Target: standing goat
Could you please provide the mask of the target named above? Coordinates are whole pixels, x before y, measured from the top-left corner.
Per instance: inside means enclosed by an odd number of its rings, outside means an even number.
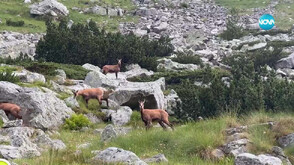
[[[168,113],[164,110],[160,109],[144,109],[144,106],[145,100],[143,101],[139,101],[140,110],[141,114],[142,121],[145,123],[146,129],[146,130],[150,128],[152,124],[152,121],[156,121],[164,128],[162,129],[166,129],[166,125],[165,127],[164,123],[171,127],[173,130],[173,125],[169,122],[168,117],[169,117]]]
[[[78,97],[76,96],[82,96],[85,100],[88,107],[88,101],[91,99],[96,99],[98,100],[100,105],[102,104],[102,100],[105,100],[107,104],[107,108],[109,105],[108,106],[108,101],[109,95],[113,92],[115,91],[111,89],[107,90],[103,88],[92,88],[88,89],[80,90],[72,93],[74,93],[74,98]]]
[[[103,66],[102,70],[103,74],[111,73],[115,73],[116,77],[117,80],[118,76],[118,72],[120,72],[121,64],[121,59],[118,59],[118,64],[116,65],[107,65]]]
[[[18,105],[10,103],[0,103],[0,109],[4,110],[5,114],[8,116],[8,114],[10,114],[14,116],[14,117],[18,119],[22,119],[22,116],[20,116],[21,109]]]

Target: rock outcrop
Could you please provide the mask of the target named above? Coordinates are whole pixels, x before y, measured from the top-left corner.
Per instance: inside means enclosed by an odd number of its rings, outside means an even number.
[[[137,155],[130,151],[125,150],[120,148],[112,147],[110,147],[102,151],[98,152],[98,153],[93,159],[93,160],[100,161],[107,163],[123,163],[141,165],[148,165],[140,159]]]
[[[30,13],[31,15],[40,16],[44,15],[57,16],[66,16],[70,13],[69,12],[66,6],[65,6],[61,3],[60,3],[56,0],[44,0],[44,1],[37,3],[32,4],[30,7]]]
[[[3,101],[14,103],[18,105],[22,108],[22,114],[24,122],[27,126],[44,129],[49,129],[60,126],[63,122],[65,118],[69,117],[73,112],[70,108],[68,108],[64,102],[56,97],[53,93],[45,93],[37,88],[24,88],[14,84],[7,82],[0,81],[0,101],[5,102]]]

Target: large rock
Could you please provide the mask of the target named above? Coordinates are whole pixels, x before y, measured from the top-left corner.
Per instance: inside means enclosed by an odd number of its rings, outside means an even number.
[[[182,102],[181,100],[175,91],[174,92],[173,88],[167,96],[165,96],[165,107],[164,109],[171,115],[172,115],[176,112],[181,112],[182,110]]]
[[[157,60],[160,62],[158,66],[157,65],[157,69],[162,70],[173,71],[186,70],[193,71],[191,70],[196,70],[200,68],[198,65],[192,64],[181,64],[177,62],[175,62],[170,59],[162,58],[164,59]]]
[[[62,141],[60,140],[53,140],[46,134],[41,130],[28,127],[15,127],[13,128],[8,128],[0,130],[0,134],[4,137],[8,136],[10,140],[10,145],[1,146],[0,149],[0,155],[7,159],[26,158],[30,158],[36,156],[40,156],[41,152],[48,148],[59,149],[63,149],[66,147]]]
[[[252,154],[248,153],[244,153],[240,154],[236,157],[235,162],[234,164],[237,165],[282,165],[282,162],[279,158],[267,155],[262,155],[256,156]]]
[[[122,126],[126,124],[130,121],[132,113],[132,109],[126,106],[123,106],[119,108],[116,112],[111,114],[111,118],[112,122],[115,126]]]
[[[156,33],[159,33],[163,31],[167,30],[167,29],[169,25],[167,22],[162,22],[157,26],[153,27],[153,31]]]
[[[154,16],[158,14],[158,10],[154,9],[156,8],[151,8],[149,9],[145,7],[142,7],[138,9],[135,13],[136,15],[143,16],[149,16],[153,15]]]
[[[107,163],[119,163],[134,164],[139,165],[137,164],[143,165],[147,165],[146,163],[141,160],[140,159],[137,155],[130,151],[124,150],[120,148],[112,147],[110,147],[102,151],[98,152],[98,153],[93,159],[93,160],[100,161]]]
[[[287,135],[279,138],[278,141],[279,145],[284,148],[289,146],[293,146],[294,144],[294,133]]]
[[[97,66],[92,65],[92,64],[87,63],[83,65],[82,66],[82,67],[88,70],[94,71],[101,72],[101,69]]]
[[[44,129],[49,129],[57,127],[63,124],[64,119],[70,116],[74,112],[69,108],[68,108],[64,102],[58,98],[52,93],[45,93],[37,88],[24,88],[14,84],[7,82],[0,81],[0,103],[5,101],[14,103],[18,105],[22,108],[22,113],[24,124],[33,127]]]
[[[114,126],[110,124],[106,126],[101,135],[101,141],[108,141],[112,139],[113,138],[117,137],[117,133],[114,127],[112,127]]]
[[[117,103],[117,104],[131,107],[133,109],[137,108],[138,110],[138,101],[141,99],[146,99],[145,108],[150,108],[154,109],[159,108],[161,109],[164,108],[164,96],[162,91],[165,89],[165,78],[161,78],[156,81],[152,82],[128,82],[120,83],[120,87],[119,85],[114,92],[110,95],[109,99],[112,100]]]
[[[144,162],[149,163],[157,163],[164,162],[168,162],[168,161],[164,154],[158,154],[150,158],[144,159]]]
[[[278,61],[277,60],[276,67],[277,68],[287,68],[291,69],[294,68],[294,53],[291,54],[287,57],[283,58]]]
[[[249,139],[238,139],[240,140],[232,141],[224,145],[223,149],[224,153],[229,154],[230,154],[236,157],[237,156],[242,153],[243,153],[247,152],[247,148],[246,147],[249,141],[247,140]]]
[[[85,82],[85,84],[95,88],[102,87],[107,87],[114,88],[118,86],[119,84],[119,82],[108,77],[102,73],[101,72],[91,71],[93,72],[89,72],[86,76],[84,84]]]
[[[45,77],[42,75],[41,74],[28,71],[28,70],[23,69],[20,71],[15,71],[13,72],[15,76],[19,77],[21,81],[27,83],[40,82],[45,83],[46,81]]]
[[[15,32],[11,32],[3,31],[4,32],[0,32],[0,57],[5,58],[10,57],[13,59],[19,57],[21,53],[23,54],[27,54],[31,59],[35,54],[36,46],[35,46],[39,40],[42,36],[42,35],[36,33],[34,34],[23,34]]]
[[[111,8],[107,8],[107,15],[112,16],[118,16],[118,11],[115,9]]]
[[[66,16],[70,13],[69,12],[67,8],[67,7],[55,0],[45,0],[43,1],[38,3],[34,3],[34,4],[30,6],[30,14],[33,15],[45,15],[58,16],[56,15]]]
[[[85,9],[84,12],[86,13],[90,13],[98,15],[107,15],[107,10],[103,7],[96,5],[96,6],[89,8]]]

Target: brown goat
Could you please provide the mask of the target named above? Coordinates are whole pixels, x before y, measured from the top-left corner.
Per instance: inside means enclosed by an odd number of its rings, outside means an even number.
[[[116,77],[117,80],[118,76],[118,72],[120,72],[121,64],[121,59],[118,59],[118,64],[116,65],[107,65],[103,66],[102,70],[103,74],[111,73],[115,73]]]
[[[8,114],[10,114],[14,116],[14,117],[18,119],[22,119],[22,116],[20,116],[21,109],[18,105],[10,103],[0,103],[0,109],[4,110],[5,114],[8,116]]]
[[[146,130],[150,128],[152,124],[152,121],[156,121],[164,128],[162,129],[166,129],[166,125],[165,127],[164,123],[171,127],[173,130],[173,125],[169,122],[168,117],[169,117],[168,113],[164,110],[160,109],[144,109],[144,106],[145,100],[143,101],[139,101],[140,110],[141,114],[142,121],[145,123],[146,129]]]
[[[105,100],[107,104],[107,108],[109,105],[108,106],[108,101],[109,95],[114,91],[111,89],[107,90],[103,88],[92,88],[88,89],[80,90],[72,93],[74,93],[74,98],[76,98],[78,96],[82,96],[85,100],[87,104],[88,107],[88,101],[91,99],[96,99],[98,100],[100,105],[102,104],[102,100]]]

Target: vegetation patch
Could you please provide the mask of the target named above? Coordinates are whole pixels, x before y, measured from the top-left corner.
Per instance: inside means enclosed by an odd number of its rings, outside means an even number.
[[[7,19],[9,20],[6,20],[6,25],[9,26],[20,27],[24,26],[25,22],[24,24],[24,21],[12,21],[11,19]]]
[[[201,58],[197,55],[195,55],[191,52],[179,52],[176,57],[172,58],[173,61],[184,64],[190,64],[203,65]]]
[[[82,114],[73,114],[70,118],[65,120],[64,128],[67,129],[74,130],[78,130],[84,127],[86,127],[90,126],[91,123],[87,117],[86,117]]]
[[[118,59],[122,59],[123,67],[127,64],[137,63],[148,69],[155,70],[156,68],[156,58],[159,57],[169,56],[174,50],[169,38],[163,37],[157,40],[149,40],[148,37],[138,37],[133,34],[123,35],[119,33],[107,33],[104,29],[100,30],[97,26],[95,22],[91,21],[87,24],[75,24],[69,29],[65,20],[62,20],[58,26],[51,22],[47,22],[47,33],[43,40],[40,40],[37,45],[35,58],[41,60],[45,60],[49,62],[65,63],[81,65],[87,63],[91,63],[100,67],[101,67],[107,64],[116,64]]]
[[[0,57],[0,63],[11,64],[15,65],[22,66],[26,69],[32,72],[36,72],[41,74],[45,76],[47,80],[48,79],[52,79],[57,74],[55,70],[60,69],[64,70],[67,76],[67,78],[72,79],[76,79],[78,80],[82,79],[83,80],[86,76],[86,74],[90,71],[86,69],[79,65],[67,64],[62,64],[51,62],[32,61],[32,60],[25,58],[22,56],[18,57],[20,58],[12,59],[1,59]],[[1,66],[0,68],[1,70]]]

